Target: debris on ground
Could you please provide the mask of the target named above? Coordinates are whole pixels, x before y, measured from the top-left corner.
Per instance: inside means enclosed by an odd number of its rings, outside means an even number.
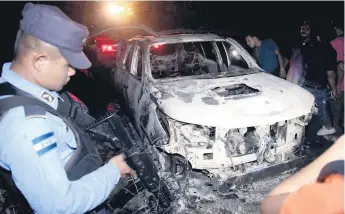
[[[237,186],[232,186],[225,194],[218,191],[210,185],[209,179],[205,179],[205,175],[200,176],[192,171],[190,174],[178,175],[172,175],[169,173],[160,173],[162,178],[166,181],[173,194],[175,197],[172,207],[172,214],[185,214],[204,213],[202,214],[225,213],[238,214],[259,213],[259,209],[260,203],[268,192],[269,192],[278,184],[296,172],[296,170],[291,170],[284,173],[258,181]],[[134,197],[121,211],[117,210],[112,214],[125,214],[134,213],[130,211],[145,207],[148,202],[148,193],[144,191],[139,193],[137,197]],[[18,213],[18,206],[11,203],[8,192],[0,185],[0,213],[13,214]],[[116,154],[113,147],[110,143],[98,143],[96,146],[98,149],[103,160],[108,160]],[[313,153],[321,154],[326,148],[324,142],[323,147],[318,147]]]

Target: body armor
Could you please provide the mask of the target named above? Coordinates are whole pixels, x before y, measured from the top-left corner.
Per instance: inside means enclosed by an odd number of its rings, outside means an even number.
[[[77,143],[77,147],[72,156],[65,165],[65,170],[70,181],[78,180],[81,177],[94,171],[103,165],[103,162],[99,155],[97,150],[91,137],[88,133],[84,131],[88,124],[92,123],[95,119],[89,115],[86,106],[74,96],[70,93],[64,92],[59,96],[64,100],[63,102],[59,99],[58,109],[56,110],[29,94],[19,89],[8,83],[0,84],[0,96],[12,95],[11,96],[0,99],[0,117],[8,110],[15,107],[22,106],[25,108],[29,106],[37,106],[46,112],[48,112],[62,119],[74,134]],[[0,175],[7,184],[15,198],[21,202],[26,202],[23,205],[30,207],[24,197],[18,189],[12,179],[10,172],[0,167]]]

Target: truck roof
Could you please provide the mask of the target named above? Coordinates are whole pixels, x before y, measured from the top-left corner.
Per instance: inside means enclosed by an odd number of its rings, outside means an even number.
[[[142,41],[146,41],[152,44],[157,43],[179,43],[184,42],[209,41],[213,41],[217,40],[221,41],[225,39],[215,34],[176,34],[170,35],[149,36],[141,37],[136,37],[129,40],[133,40]]]

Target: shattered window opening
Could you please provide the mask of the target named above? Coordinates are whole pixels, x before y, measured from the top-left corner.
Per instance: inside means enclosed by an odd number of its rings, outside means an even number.
[[[126,57],[124,67],[125,70],[130,71],[131,69],[131,67],[130,67],[134,51],[134,45],[129,45],[128,48],[128,54],[126,54]]]
[[[235,66],[246,69],[249,69],[249,65],[248,64],[245,60],[232,45],[226,42],[223,43],[228,54],[230,62],[229,61],[230,66]]]
[[[227,67],[225,68],[228,69],[229,69],[229,64],[227,55],[225,49],[223,45],[223,42],[216,42],[216,43],[221,55],[223,66]]]
[[[136,52],[134,56],[135,56],[135,59],[133,63],[133,70],[131,72],[133,75],[135,77],[140,80],[141,80],[142,74],[142,52],[140,47],[139,46],[136,48]]]
[[[210,74],[213,76],[221,75],[229,73],[230,75],[246,74],[247,70],[241,70],[244,68],[249,68],[247,63],[240,54],[239,52],[236,52],[234,47],[227,42],[217,42],[223,59],[224,66],[220,67],[218,61],[219,60],[217,52],[215,48],[217,48],[216,42],[212,41],[205,42],[188,42],[168,44],[152,44],[150,51],[150,56],[151,74],[154,79],[173,78],[175,77],[192,76]],[[230,59],[227,59],[227,51]],[[231,54],[235,54],[235,56],[231,56]],[[224,46],[223,43],[228,45]]]

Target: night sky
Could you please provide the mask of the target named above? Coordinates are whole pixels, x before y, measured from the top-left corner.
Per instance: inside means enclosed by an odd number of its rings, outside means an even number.
[[[245,1],[239,2],[231,1],[225,2],[191,2],[189,10],[196,11],[196,16],[187,20],[180,20],[179,26],[193,29],[201,27],[205,29],[221,30],[235,33],[256,32],[260,32],[267,37],[276,38],[283,45],[289,47],[298,40],[300,24],[302,20],[308,20],[323,21],[334,20],[344,25],[344,2],[340,1],[314,2],[310,1],[304,2],[297,1],[275,2],[268,1],[264,2],[253,2]],[[16,33],[21,17],[21,11],[25,2],[0,2],[0,22],[2,31],[1,36],[2,40],[1,51],[1,63],[11,60],[13,55],[13,45]],[[44,2],[57,5],[65,10],[68,3],[64,2]],[[177,2],[178,6],[182,2]],[[152,4],[152,1],[147,4]],[[34,3],[39,1],[33,1]]]

